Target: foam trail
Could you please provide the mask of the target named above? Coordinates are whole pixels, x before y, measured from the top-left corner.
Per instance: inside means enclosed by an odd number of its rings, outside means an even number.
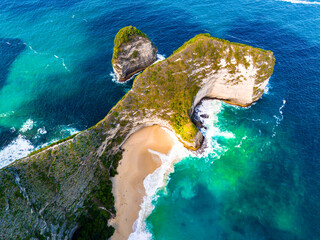
[[[285,107],[286,101],[287,100],[283,99],[282,104],[279,109],[280,117],[279,117],[276,115],[272,116],[276,119],[276,125],[274,126],[272,131],[273,133],[272,137],[275,137],[276,136],[276,132],[275,130],[278,125],[280,125],[280,124],[283,119],[284,118],[282,109]]]
[[[30,50],[31,50],[35,53],[37,54],[39,53],[30,46],[28,46]]]
[[[146,193],[146,196],[143,197],[143,201],[136,221],[133,226],[133,233],[130,233],[129,240],[143,240],[152,239],[152,234],[146,229],[146,225],[145,220],[152,212],[154,208],[152,203],[157,197],[156,192],[161,188],[165,187],[167,183],[169,174],[174,171],[174,163],[183,158],[189,155],[189,152],[177,138],[172,132],[165,129],[171,136],[174,140],[174,145],[168,154],[168,155],[163,154],[149,149],[149,152],[158,156],[159,156],[162,162],[161,166],[152,173],[147,176],[144,181],[144,185]]]
[[[29,140],[26,139],[23,135],[19,135],[18,137],[7,146],[0,150],[0,169],[8,165],[17,159],[19,159],[25,157],[29,154],[34,150],[34,147]]]
[[[210,154],[219,157],[226,149],[220,146],[214,138],[217,137],[232,138],[235,136],[231,133],[226,131],[222,131],[215,125],[218,121],[218,113],[223,109],[221,101],[215,100],[204,100],[195,110],[196,114],[200,119],[203,125],[201,131],[205,137],[206,142],[199,152],[194,152],[187,150],[177,138],[174,133],[166,129],[165,129],[174,140],[174,145],[168,155],[149,150],[150,153],[159,156],[162,162],[161,166],[152,173],[147,176],[144,181],[144,185],[146,193],[146,196],[144,196],[138,216],[138,218],[133,226],[133,233],[130,233],[129,240],[145,240],[152,239],[152,234],[147,230],[145,220],[152,212],[154,208],[153,201],[158,198],[157,192],[166,186],[169,179],[168,175],[174,171],[174,164],[185,157],[190,156],[203,157]],[[205,118],[201,118],[201,115],[205,115]]]
[[[60,58],[59,56],[55,55],[54,56],[54,57],[61,60],[62,62],[63,67],[69,72],[71,71],[67,68],[67,67],[65,63],[65,62],[64,58]]]
[[[300,4],[313,5],[320,5],[320,2],[314,1],[314,2],[299,0],[276,0],[279,1],[288,2],[296,4]]]

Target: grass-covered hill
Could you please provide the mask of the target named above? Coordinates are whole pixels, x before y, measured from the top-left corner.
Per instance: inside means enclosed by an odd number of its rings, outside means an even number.
[[[272,73],[275,60],[271,52],[248,46],[214,38],[207,34],[200,34],[191,39],[166,59],[148,67],[134,81],[132,89],[112,108],[107,116],[93,127],[65,140],[41,150],[0,170],[0,239],[50,239],[54,236],[60,236],[65,239],[105,239],[113,234],[113,228],[108,226],[108,219],[115,215],[114,202],[110,178],[114,176],[123,151],[120,147],[128,137],[138,129],[149,125],[158,124],[174,131],[180,140],[189,148],[195,149],[201,144],[202,136],[193,123],[191,118],[194,106],[204,97],[214,98],[215,88],[220,86],[235,91],[245,86],[250,93],[251,101],[247,105],[259,99],[263,91],[262,87],[268,80]],[[241,105],[242,101],[230,95],[227,90],[226,95],[217,97],[232,103]]]

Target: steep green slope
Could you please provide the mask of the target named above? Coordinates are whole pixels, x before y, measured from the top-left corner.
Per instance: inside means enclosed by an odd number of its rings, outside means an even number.
[[[232,94],[227,91],[225,95],[216,97],[234,104],[243,105],[249,105],[261,97],[263,89],[273,71],[274,59],[272,52],[259,49],[214,38],[206,34],[200,34],[186,43],[168,58],[149,67],[135,79],[132,89],[125,95],[103,120],[93,127],[78,134],[72,138],[22,159],[5,168],[0,170],[0,239],[24,239],[34,237],[40,239],[56,236],[78,239],[105,239],[113,234],[113,229],[107,226],[108,220],[115,214],[114,203],[110,178],[116,174],[117,165],[122,155],[121,146],[130,135],[142,127],[158,124],[172,130],[185,145],[191,149],[199,147],[202,141],[202,135],[196,128],[191,119],[194,108],[203,97],[215,98],[216,87],[226,86]],[[232,91],[244,89],[245,94],[250,89],[250,94],[244,98],[234,98]]]

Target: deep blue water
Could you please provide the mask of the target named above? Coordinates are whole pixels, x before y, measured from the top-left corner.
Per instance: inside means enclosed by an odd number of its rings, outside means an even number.
[[[269,90],[259,102],[247,109],[222,105],[215,124],[221,131],[233,134],[232,138],[214,135],[211,154],[196,159],[189,157],[177,164],[165,191],[161,190],[153,212],[147,220],[148,230],[158,239],[320,239],[320,123],[320,1],[278,1],[274,0],[242,1],[202,1],[186,0],[182,2],[164,0],[158,1],[57,0],[53,1],[37,0],[24,0],[16,1],[2,0],[0,7],[0,167],[44,144],[66,137],[75,132],[88,128],[101,120],[116,103],[130,89],[132,82],[117,85],[112,79],[111,60],[114,36],[121,27],[131,25],[138,27],[152,39],[162,55],[168,56],[178,47],[198,33],[207,32],[214,36],[274,51],[276,59],[275,69],[269,85]]]

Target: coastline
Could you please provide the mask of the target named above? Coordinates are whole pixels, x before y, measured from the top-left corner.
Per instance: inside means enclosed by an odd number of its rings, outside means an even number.
[[[117,169],[118,173],[112,180],[113,186],[113,192],[115,199],[115,206],[117,214],[115,218],[110,220],[110,225],[115,226],[115,232],[111,239],[117,240],[120,239],[127,239],[132,232],[132,227],[134,223],[138,218],[138,215],[145,191],[143,180],[150,174],[154,172],[157,168],[161,166],[161,159],[155,154],[150,153],[148,149],[167,155],[174,145],[174,141],[168,133],[158,125],[151,126],[143,128],[132,134],[123,145],[124,153]]]

